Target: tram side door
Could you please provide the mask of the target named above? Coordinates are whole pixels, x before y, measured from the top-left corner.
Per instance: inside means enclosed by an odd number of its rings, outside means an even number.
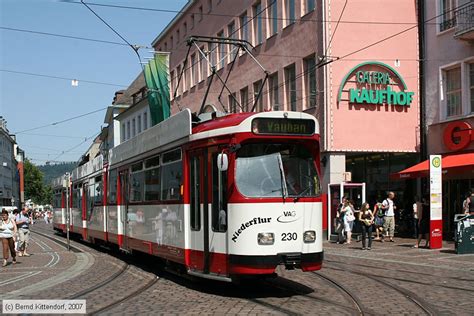
[[[207,274],[211,273],[222,275],[227,275],[228,271],[227,266],[227,203],[226,199],[227,195],[226,191],[227,183],[227,171],[218,171],[217,160],[218,151],[216,147],[206,149],[193,152],[190,156],[190,217],[191,229],[190,244],[191,248],[190,257],[190,268],[196,272]]]
[[[190,250],[190,260],[189,264],[192,271],[205,273],[209,273],[209,232],[208,199],[206,179],[207,179],[207,150],[198,150],[191,153],[189,160],[190,166],[189,170],[190,188],[189,192],[190,196],[190,234],[189,238]]]
[[[120,208],[120,223],[122,227],[122,233],[119,229],[119,235],[122,234],[122,240],[120,243],[120,236],[119,239],[119,245],[121,249],[125,251],[129,251],[128,237],[129,235],[129,218],[128,214],[129,192],[129,174],[128,169],[120,172],[119,176],[120,178],[120,201],[121,199]]]

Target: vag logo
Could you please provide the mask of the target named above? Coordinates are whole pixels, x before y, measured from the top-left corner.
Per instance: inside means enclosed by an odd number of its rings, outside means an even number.
[[[295,217],[297,216],[296,211],[283,211],[283,214],[278,217],[277,220],[278,222],[283,223],[288,223],[293,222],[298,220],[299,218]]]

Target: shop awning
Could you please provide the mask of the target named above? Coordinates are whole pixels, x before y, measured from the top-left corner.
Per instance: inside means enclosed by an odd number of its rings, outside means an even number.
[[[463,154],[446,156],[442,158],[442,166],[443,174],[460,174],[468,172],[474,174],[474,153],[466,153],[468,154]],[[413,166],[399,172],[391,174],[390,177],[393,180],[397,180],[410,179],[422,177],[429,176],[429,161],[427,160]]]

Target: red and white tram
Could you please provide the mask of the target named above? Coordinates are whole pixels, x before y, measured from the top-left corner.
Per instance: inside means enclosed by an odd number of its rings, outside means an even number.
[[[81,234],[85,240],[106,242],[116,244],[125,251],[141,251],[183,265],[191,275],[230,281],[234,276],[272,274],[278,265],[310,271],[321,269],[323,256],[322,243],[322,205],[320,179],[319,132],[318,122],[312,115],[296,112],[239,113],[219,117],[209,114],[208,120],[194,123],[189,110],[185,110],[110,150],[106,162],[100,156],[73,171],[70,204],[71,231]],[[64,218],[55,214],[55,228],[64,230]]]

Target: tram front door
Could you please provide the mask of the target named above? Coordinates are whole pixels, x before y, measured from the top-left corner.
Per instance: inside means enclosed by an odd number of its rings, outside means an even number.
[[[345,197],[350,200],[354,202],[354,207],[356,211],[360,210],[361,206],[366,200],[366,196],[365,183],[349,183],[344,182],[337,184],[328,184],[328,239],[330,239],[332,233],[335,233],[335,221],[337,209],[342,201],[342,198]]]

